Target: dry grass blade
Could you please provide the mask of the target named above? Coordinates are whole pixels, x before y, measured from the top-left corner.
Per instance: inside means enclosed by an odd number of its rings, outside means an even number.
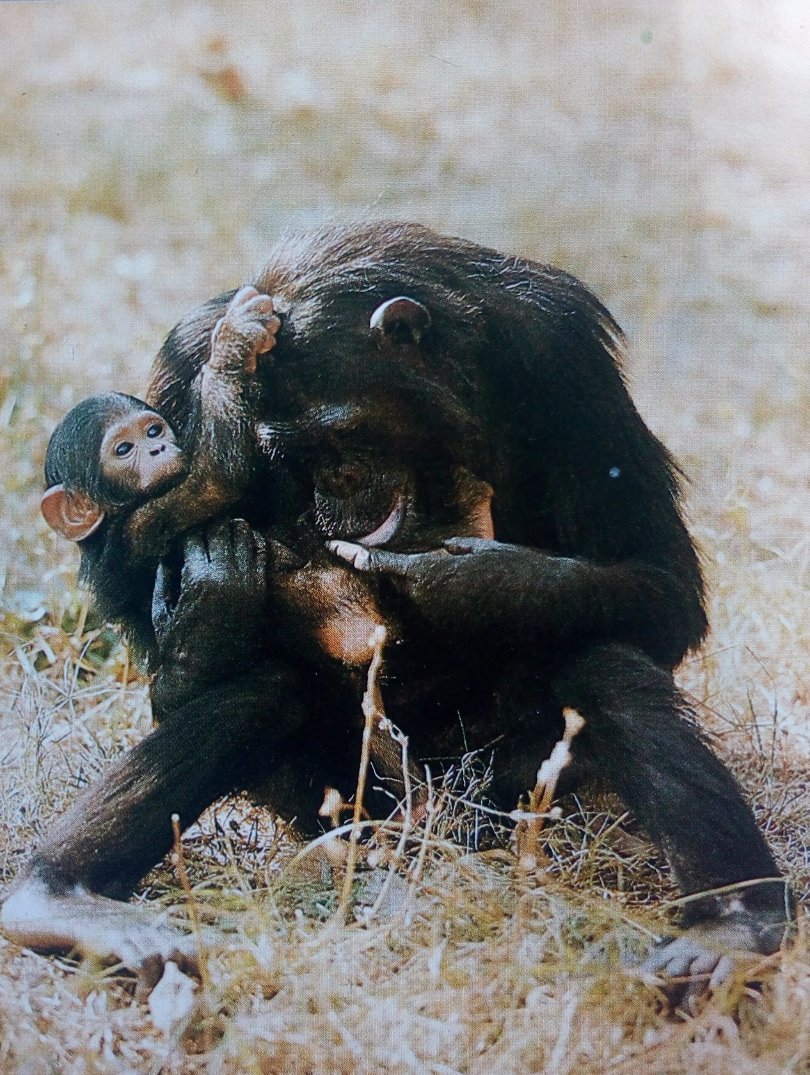
[[[386,638],[386,629],[381,626],[376,629],[373,642],[374,650],[367,675],[367,683],[362,702],[364,718],[361,753],[348,854],[338,907],[336,914],[339,919],[345,920],[348,909],[357,860],[357,848],[360,835],[365,791],[369,768],[373,725],[385,719],[385,714],[378,680]]]

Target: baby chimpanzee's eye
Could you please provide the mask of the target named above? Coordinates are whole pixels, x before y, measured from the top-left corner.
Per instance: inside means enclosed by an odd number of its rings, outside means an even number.
[[[119,442],[114,449],[115,455],[119,457],[125,457],[132,451],[134,446],[132,442],[128,442]]]
[[[154,438],[160,435],[163,431],[163,427],[161,423],[156,422],[152,424],[147,428],[146,433],[147,437]]]

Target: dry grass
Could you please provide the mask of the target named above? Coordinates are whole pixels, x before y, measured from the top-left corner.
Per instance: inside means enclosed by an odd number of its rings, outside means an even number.
[[[42,454],[55,419],[75,400],[95,389],[140,390],[151,358],[170,325],[194,303],[242,280],[280,229],[334,215],[398,215],[557,263],[587,279],[614,311],[635,343],[629,370],[640,409],[691,474],[690,511],[712,581],[712,637],[681,674],[717,744],[739,775],[783,865],[803,892],[809,886],[807,529],[810,296],[807,285],[810,161],[806,124],[808,34],[799,1],[698,3],[539,4],[436,0],[249,5],[241,0],[99,3],[0,4],[0,310],[2,317],[0,524],[3,659],[0,671],[0,865],[7,880],[52,817],[108,759],[149,728],[148,693],[109,633],[83,625],[73,551],[47,534],[37,510]],[[660,927],[655,904],[673,896],[665,873],[636,834],[619,838],[614,803],[567,803],[565,821],[549,831],[552,871],[542,886],[529,885],[508,856],[471,859],[449,839],[482,819],[445,790],[429,836],[414,832],[398,879],[372,915],[382,873],[360,872],[354,891],[359,921],[347,927],[333,917],[339,894],[314,857],[299,859],[269,818],[238,803],[207,817],[185,851],[195,901],[228,928],[226,951],[211,953],[205,988],[184,1020],[168,1030],[117,981],[0,944],[0,1070],[12,1072],[652,1072],[775,1073],[808,1071],[810,978],[806,925],[793,952],[762,966],[759,990],[735,980],[696,1017],[671,1016],[660,996],[615,967]],[[148,879],[146,898],[184,902],[170,867]],[[473,799],[486,776],[470,760],[451,789]]]

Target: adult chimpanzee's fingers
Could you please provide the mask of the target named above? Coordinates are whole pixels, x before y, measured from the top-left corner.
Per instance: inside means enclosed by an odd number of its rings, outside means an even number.
[[[207,529],[194,532],[186,538],[184,548],[184,561],[181,579],[183,589],[194,582],[211,583],[218,578],[222,579],[231,578],[237,571],[231,532],[231,524],[228,519],[211,525]]]
[[[161,562],[158,567],[156,574],[153,592],[153,608],[157,607],[162,609],[169,605],[169,573],[165,564]]]
[[[210,561],[208,544],[205,531],[196,531],[186,536],[184,543],[184,561],[182,571],[182,581],[184,585],[191,576],[207,574]]]
[[[282,543],[274,539],[267,539],[266,544],[266,556],[274,571],[293,571],[303,567],[306,561],[303,557]]]
[[[265,545],[264,538],[254,530],[246,520],[237,518],[232,520],[230,524],[230,534],[236,570],[247,576],[252,576],[254,572],[263,574],[265,566]]]
[[[380,572],[404,577],[412,571],[419,554],[410,554],[398,553],[380,549],[370,549],[355,543],[344,541],[331,541],[327,546],[330,551],[353,566],[360,571],[371,573]]]
[[[205,539],[207,543],[209,561],[212,565],[229,573],[233,570],[235,561],[234,552],[234,541],[232,533],[233,520],[225,520],[212,524],[205,532]]]
[[[455,555],[461,555],[484,551],[496,548],[501,544],[499,542],[489,539],[470,537],[452,537],[443,541],[443,547],[449,552]]]
[[[327,543],[328,550],[360,571],[370,571],[370,557],[369,550],[362,546],[351,542],[343,541],[331,541]]]
[[[172,584],[173,578],[172,573],[162,561],[157,570],[152,599],[151,615],[154,632],[159,643],[164,638],[172,619],[173,603],[176,596],[173,591]]]
[[[263,578],[266,574],[267,564],[267,543],[265,537],[257,531],[251,529],[252,540],[253,544],[252,549],[253,554],[252,558],[253,570]]]

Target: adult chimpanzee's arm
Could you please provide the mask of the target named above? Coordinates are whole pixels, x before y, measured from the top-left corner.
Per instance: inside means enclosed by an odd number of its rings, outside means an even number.
[[[568,649],[595,641],[616,641],[634,645],[662,664],[674,667],[689,647],[698,643],[705,629],[705,617],[692,589],[677,576],[665,570],[639,562],[605,563],[551,555],[533,548],[474,538],[457,538],[446,542],[442,550],[411,554],[372,549],[346,542],[332,542],[331,550],[359,570],[388,578],[393,589],[403,595],[413,613],[430,629],[450,631],[464,643],[481,639],[510,653],[530,653],[539,646]]]

